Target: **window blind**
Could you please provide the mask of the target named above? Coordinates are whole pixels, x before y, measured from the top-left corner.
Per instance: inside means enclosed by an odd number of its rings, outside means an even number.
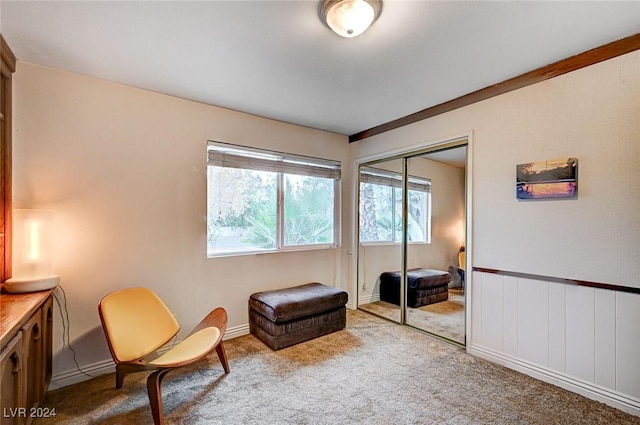
[[[326,178],[341,180],[341,163],[337,161],[316,158],[279,152],[270,151],[233,145],[225,143],[209,141],[207,152],[207,164],[213,166],[274,172]]]
[[[360,182],[400,188],[403,186],[402,177],[400,173],[385,170],[371,167],[360,167]],[[413,190],[420,191],[429,193],[431,190],[431,180],[413,176],[409,176],[408,183],[408,189]]]

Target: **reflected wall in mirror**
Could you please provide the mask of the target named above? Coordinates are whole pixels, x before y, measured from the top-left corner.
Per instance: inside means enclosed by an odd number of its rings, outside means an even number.
[[[359,308],[396,322],[401,322],[400,299],[400,292],[402,261],[402,173],[403,159],[392,160],[360,166],[359,200],[358,282]],[[394,298],[396,303],[392,303],[389,297]]]
[[[431,242],[411,241],[411,223],[409,221],[407,253],[407,299],[406,320],[407,324],[462,344],[465,344],[465,298],[458,261],[459,253],[465,242],[465,172],[466,146],[453,149],[407,158],[407,174],[430,180],[430,217],[429,222],[432,234]],[[408,218],[419,217],[419,208],[411,203],[412,193],[409,189]]]

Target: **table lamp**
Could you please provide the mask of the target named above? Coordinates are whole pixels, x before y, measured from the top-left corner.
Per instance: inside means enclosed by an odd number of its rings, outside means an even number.
[[[4,288],[9,293],[19,293],[41,291],[56,287],[59,283],[59,276],[53,273],[53,257],[52,253],[53,231],[53,211],[41,210],[15,209],[13,213],[13,247],[12,278],[5,281]]]

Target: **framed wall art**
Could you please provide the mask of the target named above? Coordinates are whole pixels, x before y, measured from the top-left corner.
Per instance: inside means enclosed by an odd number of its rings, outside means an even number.
[[[575,158],[563,158],[558,159],[519,164],[516,167],[516,195],[518,200],[560,199],[577,197],[577,169],[578,160]]]

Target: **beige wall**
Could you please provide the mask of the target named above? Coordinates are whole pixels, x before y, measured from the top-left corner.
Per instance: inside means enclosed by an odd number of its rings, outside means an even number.
[[[411,158],[408,162],[409,174],[424,176],[432,180],[432,243],[427,245],[415,244],[408,244],[408,268],[422,267],[439,269],[448,271],[450,266],[457,266],[457,256],[460,246],[464,244],[465,175],[464,169],[451,166],[424,158]]]
[[[473,253],[475,266],[640,287],[640,221],[637,216],[640,209],[640,143],[640,52],[635,52],[531,86],[351,144],[352,155],[355,159],[420,144],[469,131],[473,131]],[[574,156],[579,159],[579,196],[577,200],[518,202],[515,197],[515,166],[520,163]]]
[[[133,285],[150,286],[166,300],[186,332],[212,308],[222,304],[230,315],[229,328],[246,332],[248,296],[253,292],[315,281],[339,286],[343,281],[344,267],[341,249],[333,249],[206,259],[206,143],[208,139],[346,161],[349,146],[345,136],[287,124],[19,61],[15,79],[14,204],[16,208],[41,208],[55,210],[55,266],[67,295],[72,341],[82,367],[100,366],[109,356],[97,315],[97,302],[109,291]],[[75,369],[69,350],[62,350],[62,327],[56,314],[55,335],[54,376]]]

